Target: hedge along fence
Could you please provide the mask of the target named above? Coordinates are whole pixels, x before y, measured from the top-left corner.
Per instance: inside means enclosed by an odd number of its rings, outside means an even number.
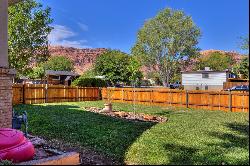
[[[87,101],[91,101],[100,100],[101,98],[100,93],[100,89],[97,87],[92,88],[90,87],[75,87],[59,85],[51,85],[35,84],[29,85],[16,84],[14,85],[13,86],[13,104],[36,104],[45,103],[62,102],[66,102]]]
[[[190,91],[180,90],[162,89],[150,88],[146,89],[138,88],[102,88],[102,96],[104,100],[107,100],[109,95],[113,102],[131,103],[148,105],[161,106],[171,106],[191,108],[211,110],[218,110],[236,112],[249,112],[249,92],[239,92],[217,91]]]

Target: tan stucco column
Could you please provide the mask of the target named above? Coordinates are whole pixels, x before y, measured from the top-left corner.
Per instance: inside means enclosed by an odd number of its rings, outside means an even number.
[[[8,0],[0,0],[0,68],[7,68],[9,67],[8,60]]]

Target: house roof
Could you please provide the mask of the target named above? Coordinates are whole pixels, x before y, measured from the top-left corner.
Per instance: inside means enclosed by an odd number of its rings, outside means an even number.
[[[15,4],[23,0],[8,0],[8,5],[10,6]]]
[[[75,76],[79,76],[79,74],[73,72],[65,71],[60,71],[46,70],[45,73],[47,75],[60,75]]]
[[[228,70],[220,71],[206,70],[199,70],[197,71],[181,71],[181,73],[186,73],[184,74],[191,73],[189,74],[194,73],[220,73],[231,72]]]

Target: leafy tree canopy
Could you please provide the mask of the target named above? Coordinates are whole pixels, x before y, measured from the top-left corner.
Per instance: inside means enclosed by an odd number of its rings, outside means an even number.
[[[70,59],[63,56],[55,56],[50,58],[49,59],[49,60],[45,62],[43,62],[39,64],[30,71],[27,75],[30,79],[41,79],[45,76],[45,72],[46,70],[63,71],[73,71],[74,69],[73,63]]]
[[[44,69],[46,70],[63,71],[72,71],[74,70],[74,66],[72,61],[68,58],[63,56],[53,56],[55,57],[51,57],[47,62],[43,64]]]
[[[205,67],[210,67],[210,69],[218,71],[222,71],[226,69],[231,69],[233,64],[235,63],[235,62],[232,57],[233,56],[228,55],[225,53],[216,52],[212,52],[211,54],[205,56],[201,55],[198,59],[198,61],[196,65],[196,70],[204,70]]]
[[[144,25],[139,31],[137,41],[135,45],[132,49],[132,55],[139,56],[143,64],[150,65],[157,65],[159,69],[160,78],[164,86],[168,86],[170,81],[174,76],[177,72],[181,66],[181,60],[185,59],[187,61],[193,57],[197,55],[197,51],[200,50],[195,46],[198,44],[198,40],[201,34],[199,28],[195,24],[190,16],[186,16],[183,11],[174,10],[167,8],[159,13],[157,16],[147,21]]]
[[[233,72],[237,75],[242,78],[249,79],[249,56],[247,56],[243,58],[240,63],[235,65],[233,68]]]
[[[50,8],[43,9],[42,5],[34,0],[24,0],[19,3],[8,8],[9,16],[9,24],[8,31],[9,39],[8,37],[9,53],[9,57],[10,67],[17,70],[18,75],[27,75],[31,69],[31,64],[38,63],[42,62],[47,59],[49,55],[48,50],[48,34],[51,32],[52,28],[50,25],[52,23],[52,19],[50,17]]]
[[[249,36],[245,37],[241,37],[241,46],[240,46],[242,50],[249,50]]]
[[[91,68],[91,69],[88,70],[83,73],[81,77],[86,78],[93,78],[97,75],[96,74],[95,70]]]
[[[106,80],[110,82],[113,86],[114,85],[119,82],[127,83],[127,84],[131,83],[131,80],[140,77],[139,70],[139,64],[127,54],[122,52],[118,50],[108,50],[96,59],[95,66],[95,71],[98,75],[103,76],[105,76]]]

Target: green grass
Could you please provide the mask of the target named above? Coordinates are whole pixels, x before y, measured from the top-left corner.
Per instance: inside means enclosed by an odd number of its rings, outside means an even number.
[[[81,146],[91,148],[126,164],[175,164],[179,165],[188,164],[248,164],[249,160],[249,119],[247,113],[236,113],[215,111],[188,110],[181,108],[166,108],[135,105],[136,112],[165,116],[170,120],[166,123],[132,122],[84,111],[83,107],[89,106],[96,107],[103,107],[103,101],[97,102],[62,103],[54,104],[28,105],[20,105],[15,107],[16,110],[27,110],[29,117],[29,129],[32,134],[43,136],[49,139],[55,138],[67,142],[79,144]],[[134,105],[114,103],[114,109],[125,111],[133,111]]]

